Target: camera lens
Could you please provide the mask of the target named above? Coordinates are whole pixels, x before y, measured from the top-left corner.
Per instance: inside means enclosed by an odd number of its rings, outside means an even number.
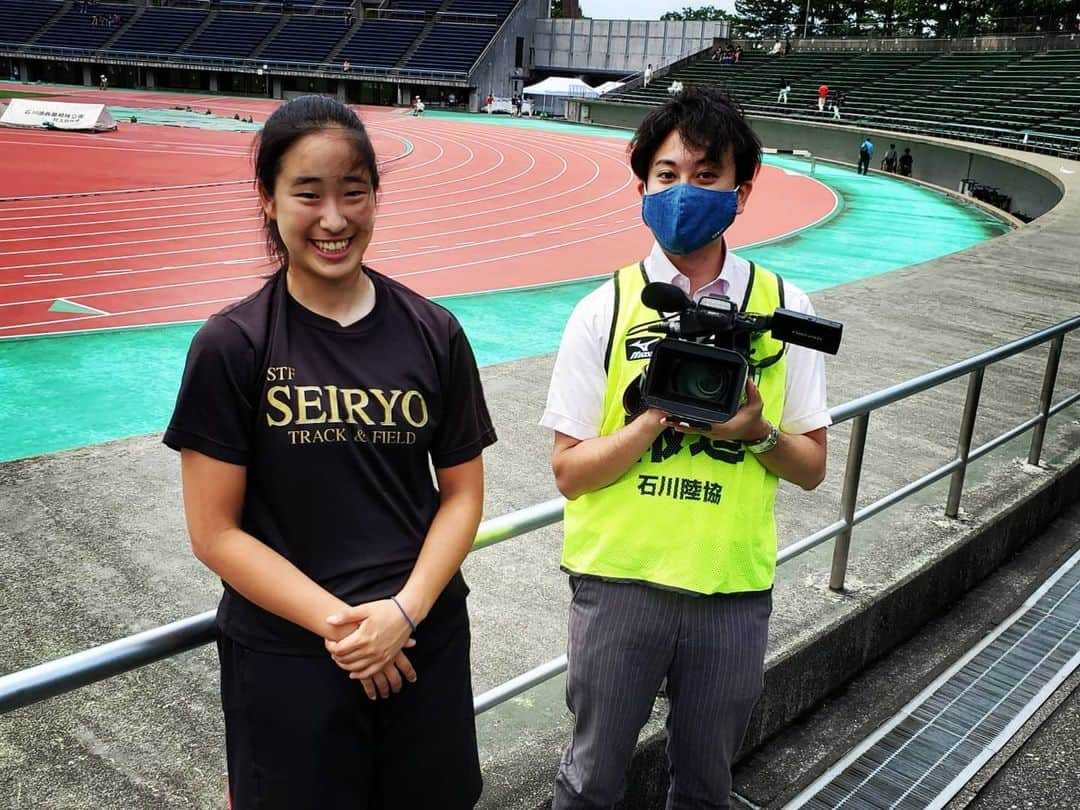
[[[729,376],[727,368],[719,367],[713,362],[685,359],[676,364],[672,371],[672,390],[679,395],[693,399],[720,402],[728,388]]]

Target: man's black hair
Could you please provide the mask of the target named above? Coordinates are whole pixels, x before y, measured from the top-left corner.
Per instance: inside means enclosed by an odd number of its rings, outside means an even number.
[[[703,150],[708,161],[721,162],[728,147],[732,147],[737,185],[753,179],[761,163],[761,144],[759,138],[747,123],[738,104],[724,93],[711,87],[691,86],[648,114],[639,126],[628,148],[631,167],[637,177],[643,181],[647,179],[652,160],[663,141],[674,131],[678,131],[688,147]]]

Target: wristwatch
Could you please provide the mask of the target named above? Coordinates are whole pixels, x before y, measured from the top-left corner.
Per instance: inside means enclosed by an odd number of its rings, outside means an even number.
[[[780,431],[775,425],[769,424],[770,429],[766,436],[761,439],[754,442],[743,442],[744,448],[749,452],[756,455],[768,452],[775,448],[779,440]]]

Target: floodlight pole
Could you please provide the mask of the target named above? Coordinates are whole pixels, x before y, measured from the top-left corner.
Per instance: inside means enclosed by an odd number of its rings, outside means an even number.
[[[803,39],[805,39],[807,35],[809,17],[810,9],[810,0],[807,0],[805,13],[804,20],[804,24]]]

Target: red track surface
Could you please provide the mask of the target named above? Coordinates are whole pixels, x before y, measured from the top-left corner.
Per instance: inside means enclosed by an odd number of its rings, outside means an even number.
[[[123,123],[117,132],[96,135],[0,129],[0,337],[200,320],[257,287],[268,269],[251,184],[250,135]],[[371,265],[428,295],[486,291],[601,275],[646,253],[651,241],[640,219],[640,198],[625,159],[625,141],[434,118],[417,119],[381,107],[362,111],[384,170],[375,238],[365,259]],[[738,246],[780,236],[821,219],[835,207],[834,194],[816,181],[764,166],[748,208],[729,233],[729,243]],[[210,105],[216,113],[249,112],[261,121],[276,104],[269,101],[87,91],[63,99],[143,107],[188,104],[198,110]],[[85,314],[49,310],[58,299],[98,311]]]

